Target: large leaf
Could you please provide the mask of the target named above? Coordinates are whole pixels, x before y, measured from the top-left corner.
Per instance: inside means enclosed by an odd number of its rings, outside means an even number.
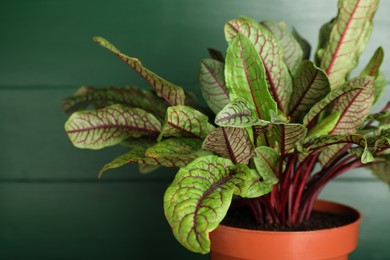
[[[241,127],[246,127],[253,126],[257,125],[262,126],[269,124],[269,121],[261,120],[257,116],[253,115],[254,109],[245,99],[241,98],[237,98],[224,107],[216,116],[215,123],[220,126]]]
[[[285,63],[291,72],[294,74],[300,63],[303,59],[303,51],[299,43],[293,35],[288,29],[286,24],[283,22],[275,23],[269,20],[265,20],[260,23],[271,32],[279,41],[283,48],[283,58]]]
[[[168,108],[165,120],[159,138],[160,141],[162,137],[197,137],[203,139],[206,137],[210,130],[214,128],[211,124],[208,123],[208,117],[202,113],[190,107],[184,106],[173,106]]]
[[[304,115],[309,111],[311,107],[326,96],[330,91],[330,85],[328,79],[326,75],[322,70],[318,68],[310,61],[304,61],[299,66],[295,75],[294,82],[293,94],[289,106],[289,114],[293,121],[297,121],[301,120]]]
[[[287,111],[289,101],[291,97],[292,89],[292,80],[287,67],[284,62],[283,57],[283,50],[275,36],[258,23],[245,17],[244,19],[233,20],[228,22],[225,26],[225,38],[230,43],[236,38],[239,33],[250,39],[260,57],[264,67],[270,92],[277,103],[279,109],[283,112]]]
[[[141,62],[137,59],[126,55],[122,53],[113,45],[105,39],[101,37],[94,37],[93,39],[99,44],[113,53],[117,56],[132,68],[136,72],[149,83],[158,94],[166,100],[169,104],[173,106],[178,105],[185,105],[185,96],[184,92],[182,88],[171,83],[160,77],[154,73],[144,67]]]
[[[335,21],[330,34],[329,39],[323,51],[323,56],[321,62],[321,66],[326,72],[329,78],[332,89],[337,88],[343,85],[347,75],[356,67],[360,55],[364,49],[372,30],[372,20],[378,6],[379,0],[348,0],[350,1],[339,0],[339,10],[338,15]]]
[[[383,92],[386,85],[386,79],[385,81],[384,76],[381,72],[380,69],[383,62],[384,56],[384,52],[382,47],[379,47],[375,52],[369,62],[364,69],[360,74],[360,76],[369,76],[374,77],[375,81],[374,80],[375,96],[374,104],[379,100]]]
[[[154,116],[141,109],[135,108],[127,108],[120,105],[113,105],[102,109],[91,111],[82,111],[73,113],[65,124],[65,129],[71,141],[76,147],[80,148],[99,149],[117,144],[125,140],[130,137],[139,137],[145,135],[157,137],[159,135],[161,128],[161,122]]]
[[[217,60],[211,59],[203,59],[200,64],[200,78],[201,88],[202,94],[210,108],[213,112],[217,114],[225,105],[229,103],[229,94],[226,86],[224,74],[224,63]]]
[[[231,159],[235,164],[241,163],[248,164],[249,160],[254,156],[253,152],[254,148],[247,131],[243,128],[229,127],[219,127],[210,132],[204,141],[202,148],[206,150],[212,151],[216,153],[225,158]]]
[[[350,92],[347,94],[340,97],[335,103],[330,112],[339,112],[340,116],[339,120],[335,126],[331,133],[334,134],[342,134],[355,133],[357,128],[361,126],[365,119],[369,114],[373,104],[374,96],[373,77],[362,77],[353,79],[347,83],[347,86],[356,86],[361,87],[360,91],[354,93]]]
[[[85,109],[91,105],[97,108],[101,108],[115,104],[120,104],[127,107],[144,109],[144,110],[160,117],[164,118],[167,105],[163,99],[157,97],[155,93],[149,90],[144,90],[134,86],[120,88],[114,87],[103,89],[88,87],[81,87],[77,92],[77,94],[64,100],[63,105],[65,112],[70,113]]]
[[[164,208],[166,217],[171,227],[176,238],[183,246],[192,251],[199,252],[204,254],[209,252],[210,246],[209,233],[215,229],[224,218],[231,203],[233,194],[239,195],[243,197],[257,197],[269,192],[271,189],[271,185],[265,185],[260,190],[258,185],[253,185],[261,178],[256,172],[243,165],[235,166],[230,160],[214,156],[206,156],[195,160],[185,167],[180,169],[173,182],[167,190],[164,196]]]
[[[236,38],[229,45],[227,52],[225,70],[227,86],[229,90],[231,100],[238,98],[243,98],[250,103],[254,107],[258,117],[261,119],[268,120],[270,119],[270,111],[277,111],[277,105],[268,91],[268,87],[266,77],[266,72],[262,62],[256,50],[250,40],[239,33]]]

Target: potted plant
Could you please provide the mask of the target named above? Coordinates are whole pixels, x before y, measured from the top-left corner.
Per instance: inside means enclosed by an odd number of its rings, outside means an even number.
[[[390,175],[390,125],[390,102],[378,113],[371,113],[371,108],[379,99],[386,83],[380,69],[384,54],[382,48],[378,48],[365,68],[355,77],[350,77],[350,73],[356,66],[372,30],[372,22],[379,0],[339,0],[338,16],[321,27],[314,62],[310,61],[310,46],[294,29],[291,33],[285,24],[268,21],[257,22],[246,17],[226,22],[225,35],[228,44],[227,55],[210,48],[211,58],[202,60],[200,66],[200,80],[202,93],[209,107],[205,108],[199,105],[191,94],[155,74],[143,66],[139,60],[124,54],[102,37],[94,37],[95,41],[119,57],[149,83],[154,90],[145,90],[135,87],[97,89],[83,86],[74,96],[64,100],[64,110],[71,114],[64,127],[72,143],[79,148],[98,149],[122,143],[130,148],[129,152],[105,165],[99,175],[109,169],[132,163],[140,164],[140,171],[149,172],[161,166],[180,168],[164,196],[165,215],[178,241],[189,250],[202,253],[209,253],[211,232],[212,259],[256,259],[261,255],[267,259],[286,259],[285,256],[265,255],[288,248],[296,251],[286,252],[290,259],[345,259],[356,245],[356,234],[359,221],[359,213],[347,207],[317,200],[319,193],[327,183],[344,172],[361,167],[369,167],[380,178],[389,183]],[[335,243],[336,252],[324,257],[316,254],[329,248],[314,231],[295,232],[308,223],[315,210],[324,213],[337,213],[348,216],[344,227],[336,229],[342,232],[325,235]],[[231,219],[236,215],[243,215],[249,208],[250,220],[258,226],[284,230],[283,235],[294,235],[299,241],[288,246],[288,242],[279,243],[269,238],[248,242],[249,237],[258,236],[259,231],[247,231],[243,242],[239,240],[237,227],[233,228],[221,224],[228,212]],[[276,243],[279,249],[259,249],[268,240],[267,248]],[[244,247],[245,255],[235,254],[239,243]],[[313,246],[315,250],[305,257],[301,252]],[[319,244],[304,245],[303,236],[310,244],[319,239]],[[260,251],[256,257],[246,255],[250,251]],[[347,231],[352,231],[355,237],[347,237]],[[346,249],[339,249],[339,244],[346,244]],[[231,250],[233,255],[227,256]]]

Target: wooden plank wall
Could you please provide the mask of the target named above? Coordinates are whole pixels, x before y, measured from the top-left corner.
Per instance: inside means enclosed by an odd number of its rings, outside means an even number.
[[[226,21],[244,15],[258,19],[285,20],[289,25],[293,24],[315,47],[317,43],[317,29],[335,15],[337,0],[319,0],[314,1],[302,0],[291,1],[283,0],[199,0],[195,1],[171,0],[94,0],[2,0],[0,6],[0,133],[1,139],[0,164],[0,259],[158,259],[208,259],[208,257],[188,252],[175,241],[164,218],[162,207],[162,196],[174,173],[170,168],[147,175],[139,175],[135,166],[113,170],[101,180],[97,181],[97,173],[102,165],[126,150],[122,148],[112,148],[101,151],[77,150],[70,145],[63,130],[66,117],[60,107],[62,98],[71,95],[79,85],[108,86],[120,86],[132,84],[148,87],[140,78],[112,55],[92,42],[91,37],[96,34],[106,37],[128,54],[140,58],[144,65],[175,83],[198,93],[197,75],[199,60],[207,56],[206,47],[213,47],[224,50],[223,26]],[[323,197],[350,204],[362,210],[364,217],[359,248],[350,259],[389,259],[390,221],[390,195],[387,187],[363,171],[357,171],[335,181],[324,192]],[[361,64],[365,64],[378,45],[382,45],[386,52],[390,52],[389,12],[390,2],[383,0],[375,21],[376,27]],[[390,75],[390,61],[386,58],[384,66],[385,75]]]

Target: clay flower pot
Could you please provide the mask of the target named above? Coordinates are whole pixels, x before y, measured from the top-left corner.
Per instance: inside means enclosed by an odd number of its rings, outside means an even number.
[[[325,260],[347,260],[349,255],[357,246],[358,236],[358,232],[361,216],[357,210],[337,203],[325,201],[317,201],[313,209],[318,211],[353,216],[355,221],[347,225],[335,228],[314,231],[292,232],[257,231],[237,228],[221,225],[214,231],[210,234],[211,240],[211,260],[267,259],[278,260],[314,260],[318,259]]]

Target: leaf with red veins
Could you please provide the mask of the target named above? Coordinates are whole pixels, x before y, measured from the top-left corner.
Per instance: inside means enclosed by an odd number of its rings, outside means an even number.
[[[271,111],[277,112],[277,104],[273,99],[268,89],[266,77],[266,72],[263,64],[255,48],[250,40],[246,37],[240,34],[229,44],[227,52],[225,68],[226,81],[229,91],[231,100],[233,101],[238,98],[242,98],[244,99],[255,108],[256,114],[259,119],[269,120]]]
[[[210,244],[209,233],[216,229],[225,216],[230,206],[233,195],[245,197],[258,197],[269,192],[273,187],[270,185],[256,185],[259,181],[259,176],[256,172],[241,164],[236,166],[231,160],[215,156],[205,156],[196,159],[185,167],[181,168],[176,175],[174,180],[165,193],[164,198],[164,207],[165,215],[176,239],[185,247],[194,252],[198,252],[204,254],[208,253],[210,249]]]
[[[65,125],[65,129],[72,143],[78,148],[99,149],[117,144],[131,137],[152,136],[156,137],[159,135],[161,128],[161,123],[155,116],[141,109],[135,108],[127,108],[120,105],[114,105],[97,110],[75,112],[71,115]]]
[[[255,166],[258,172],[262,177],[264,181],[270,183],[275,184],[279,181],[278,180],[277,176],[279,175],[280,157],[280,153],[275,150],[269,147],[265,146],[260,146],[262,147],[257,147],[255,150],[255,155],[254,160]]]
[[[202,113],[195,109],[190,107],[184,106],[171,106],[173,107],[168,107],[166,117],[158,140],[160,140],[164,137],[195,137],[203,139],[207,136],[210,130],[215,128],[208,122],[208,117]]]
[[[329,81],[324,71],[316,67],[313,62],[309,61],[303,61],[299,66],[296,72],[294,79],[294,83],[293,94],[289,106],[289,115],[292,119],[292,121],[299,122],[305,114],[309,111],[311,107],[325,97],[330,91],[330,86]]]
[[[243,128],[225,127],[219,127],[210,132],[204,141],[202,148],[206,150],[212,151],[221,156],[225,158],[231,159],[235,164],[242,163],[247,165],[249,161],[254,155],[254,148],[249,136],[248,132]]]
[[[279,148],[281,152],[281,154],[285,154],[293,151],[302,140],[306,137],[307,131],[306,127],[300,124],[286,123],[279,123],[273,125],[271,130],[274,138],[279,144]]]
[[[335,103],[330,112],[340,112],[340,117],[331,134],[348,134],[356,132],[357,128],[361,126],[370,112],[374,101],[374,94],[373,77],[360,77],[351,80],[345,85],[350,86],[357,86],[362,88],[360,90],[354,93],[351,92],[347,94],[340,97]]]
[[[282,112],[286,113],[288,109],[288,104],[290,100],[292,92],[292,80],[287,67],[283,59],[283,50],[275,36],[257,22],[247,18],[242,18],[244,19],[232,20],[225,24],[225,37],[229,44],[235,39],[238,34],[242,34],[251,41],[260,57],[265,70],[269,91],[278,105],[278,107]]]
[[[360,76],[370,76],[374,77],[374,81],[375,97],[374,104],[378,102],[384,91],[385,87],[387,83],[382,72],[381,71],[381,66],[383,62],[384,56],[384,52],[382,47],[379,47],[375,52],[369,62],[364,69],[360,74]]]
[[[364,49],[372,30],[372,20],[379,4],[379,0],[346,0],[342,1],[339,1],[339,12],[331,30],[328,41],[325,47],[319,51],[322,53],[321,68],[325,70],[329,78],[332,89],[336,89],[344,84],[347,75],[357,66],[360,55]]]
[[[278,39],[280,43],[283,48],[283,54],[284,61],[287,66],[294,76],[296,70],[303,59],[303,51],[299,43],[290,31],[289,31],[285,22],[274,23],[274,22],[267,20],[261,21],[261,25],[262,25],[266,28]]]
[[[96,42],[113,53],[132,68],[136,72],[153,87],[154,90],[172,106],[185,104],[185,95],[184,90],[180,87],[160,77],[151,71],[145,68],[140,61],[136,58],[130,57],[122,53],[113,45],[105,39],[101,37],[93,37],[94,41]]]
[[[230,101],[228,92],[225,81],[224,72],[224,63],[217,60],[211,59],[203,59],[200,64],[200,78],[201,88],[202,94],[206,101],[212,111],[216,114]]]
[[[268,125],[269,121],[262,120],[258,118],[258,117],[254,115],[254,109],[245,99],[241,98],[237,98],[224,107],[215,117],[215,123],[220,126],[240,127],[242,128],[252,126],[261,126]]]

